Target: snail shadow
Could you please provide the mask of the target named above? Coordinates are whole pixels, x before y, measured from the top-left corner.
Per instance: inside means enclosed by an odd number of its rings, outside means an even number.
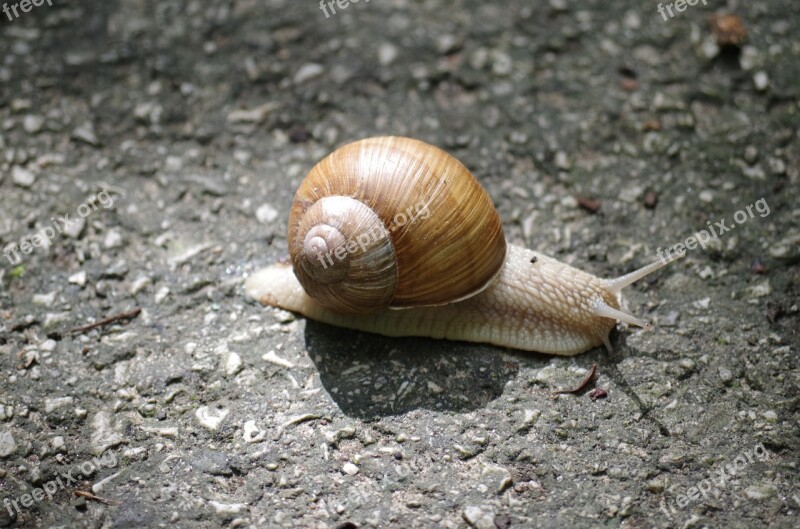
[[[307,319],[305,331],[305,340],[309,355],[318,370],[321,382],[343,413],[351,417],[368,420],[405,413],[420,408],[438,411],[464,412],[478,409],[501,396],[508,381],[517,376],[520,366],[520,358],[492,346],[423,338],[392,338],[334,327]]]

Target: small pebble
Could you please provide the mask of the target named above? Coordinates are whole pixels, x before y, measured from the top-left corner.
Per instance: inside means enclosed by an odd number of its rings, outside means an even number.
[[[562,151],[558,151],[555,156],[555,163],[556,167],[565,171],[571,169],[572,165],[566,153]]]
[[[236,515],[241,513],[246,510],[248,506],[243,503],[236,503],[230,504],[222,503],[212,500],[207,503],[214,509],[215,514],[222,516]]]
[[[146,276],[140,276],[132,282],[129,291],[131,295],[136,295],[144,289],[151,284],[151,279]]]
[[[279,214],[277,210],[271,205],[265,203],[259,207],[256,211],[256,219],[261,223],[269,223],[273,221],[278,218]]]
[[[55,301],[56,293],[57,292],[53,291],[45,294],[34,294],[32,300],[33,303],[49,307],[53,305]]]
[[[90,440],[90,454],[97,456],[101,455],[108,449],[126,442],[125,437],[121,434],[113,429],[111,423],[111,414],[106,411],[98,411],[95,415],[92,421],[92,432]]]
[[[228,122],[235,123],[260,123],[264,121],[270,113],[277,109],[279,105],[274,102],[268,102],[252,109],[244,110],[236,110],[227,115]]]
[[[20,166],[12,166],[12,181],[17,185],[24,188],[28,188],[32,187],[35,182],[36,178],[34,174],[30,171]]]
[[[768,422],[773,423],[777,422],[778,418],[778,416],[776,412],[772,410],[767,410],[769,411],[766,411],[761,414]]]
[[[769,84],[769,79],[767,74],[763,71],[759,71],[754,74],[753,81],[755,87],[757,91],[762,92],[768,88]]]
[[[195,415],[200,425],[209,430],[214,431],[218,430],[223,421],[229,413],[229,410],[224,408],[212,408],[208,406],[202,406],[196,410]]]
[[[398,55],[398,51],[397,47],[392,44],[388,42],[383,42],[378,48],[378,59],[379,63],[383,66],[388,66],[392,64]]]
[[[744,154],[744,158],[747,163],[751,165],[755,163],[758,159],[759,152],[757,148],[753,145],[748,145],[745,149]]]
[[[103,245],[105,249],[111,249],[116,248],[122,246],[123,240],[120,231],[116,229],[112,229],[107,232],[104,239]]]
[[[747,287],[745,291],[748,297],[753,298],[758,298],[767,296],[772,293],[772,288],[770,284],[769,279],[768,279],[763,282],[758,284]]]
[[[0,458],[4,458],[9,456],[13,454],[16,450],[17,446],[14,437],[10,431],[0,431]]]
[[[293,82],[297,85],[305,83],[322,75],[324,71],[324,69],[322,65],[315,63],[307,63],[300,67],[293,77]]]
[[[68,283],[75,284],[81,287],[85,286],[87,279],[87,273],[84,271],[80,271],[68,277]]]
[[[763,500],[770,497],[774,496],[776,494],[777,490],[775,486],[771,484],[765,484],[761,485],[757,485],[749,487],[744,491],[745,495],[748,499],[755,500]]]
[[[63,227],[62,231],[66,236],[74,239],[78,239],[81,235],[86,225],[86,219],[82,217],[75,218],[70,218],[68,223]]]
[[[72,406],[74,402],[74,398],[70,396],[64,397],[49,399],[45,399],[45,413],[51,413],[56,410],[63,407],[68,406]]]
[[[225,371],[228,376],[232,376],[238,373],[242,368],[242,360],[239,354],[232,352],[228,354],[225,365]]]
[[[250,420],[245,422],[243,429],[243,438],[246,443],[253,443],[262,441],[266,437],[266,433],[257,427],[255,420]]]
[[[44,124],[45,120],[42,116],[34,115],[26,115],[23,121],[23,128],[27,133],[34,134],[40,132]]]
[[[163,285],[156,293],[154,297],[155,304],[160,304],[166,299],[170,292],[169,288]]]
[[[263,355],[262,358],[264,360],[277,365],[288,368],[293,368],[294,364],[287,360],[278,356],[275,352],[271,350]]]
[[[461,46],[461,40],[452,34],[442,34],[437,36],[436,41],[436,51],[442,55],[448,55],[458,50]]]
[[[93,146],[98,146],[99,142],[94,130],[93,126],[89,121],[75,128],[72,133],[72,138],[78,141],[80,141]]]
[[[494,517],[493,513],[484,511],[481,507],[475,506],[466,506],[462,512],[462,517],[469,525],[478,529],[496,529],[494,522]]]

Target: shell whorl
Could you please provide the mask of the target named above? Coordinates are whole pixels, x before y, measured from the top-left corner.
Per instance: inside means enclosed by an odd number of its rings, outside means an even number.
[[[296,193],[289,221],[289,249],[296,276],[308,294],[323,305],[342,312],[367,312],[384,307],[399,308],[445,304],[469,297],[484,289],[500,271],[507,252],[502,224],[489,196],[463,164],[442,150],[420,141],[402,137],[378,137],[358,141],[341,147],[319,162],[308,174]]]
[[[299,257],[295,263],[296,274],[310,296],[342,312],[364,312],[363,307],[388,307],[395,293],[397,282],[396,256],[391,241],[385,232],[382,220],[366,205],[352,198],[344,196],[323,197],[307,209],[300,223],[297,238],[293,241],[291,253],[294,259],[295,251],[299,251]],[[324,302],[328,300],[335,300],[339,305]]]

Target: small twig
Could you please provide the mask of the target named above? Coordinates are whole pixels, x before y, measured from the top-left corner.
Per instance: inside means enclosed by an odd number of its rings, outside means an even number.
[[[88,492],[77,490],[73,492],[76,496],[85,498],[89,500],[97,501],[106,505],[122,505],[123,502],[104,498],[100,497]]]
[[[571,389],[561,390],[557,390],[553,395],[564,394],[576,394],[581,392],[588,386],[595,376],[597,364],[593,363],[588,374],[585,377],[577,386]]]
[[[91,324],[70,329],[68,332],[73,333],[81,333],[122,320],[132,319],[139,315],[142,309],[141,308],[137,308],[130,311],[105,318]]]

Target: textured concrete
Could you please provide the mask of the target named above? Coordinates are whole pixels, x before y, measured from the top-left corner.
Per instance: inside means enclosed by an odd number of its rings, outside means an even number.
[[[385,528],[628,527],[794,528],[800,526],[798,469],[800,233],[798,120],[800,29],[795,2],[701,2],[664,21],[654,1],[361,1],[327,16],[315,1],[54,0],[9,19],[0,12],[0,244],[20,247],[20,263],[0,263],[0,502],[0,528],[244,527]],[[411,135],[445,148],[471,168],[495,201],[509,239],[601,276],[615,277],[656,259],[657,253],[721,222],[734,227],[626,292],[630,311],[655,322],[650,334],[621,327],[613,336],[614,355],[597,349],[571,359],[520,353],[496,347],[425,339],[390,339],[331,327],[253,304],[242,293],[245,276],[287,254],[286,221],[294,189],[317,160],[344,142],[376,134]],[[584,393],[554,397],[555,390],[577,384],[595,362],[598,376]],[[69,330],[139,308],[126,319],[77,333]],[[713,33],[708,16],[725,12],[739,16],[748,37],[729,19],[719,19]],[[607,398],[589,398],[594,387],[607,391]]]

